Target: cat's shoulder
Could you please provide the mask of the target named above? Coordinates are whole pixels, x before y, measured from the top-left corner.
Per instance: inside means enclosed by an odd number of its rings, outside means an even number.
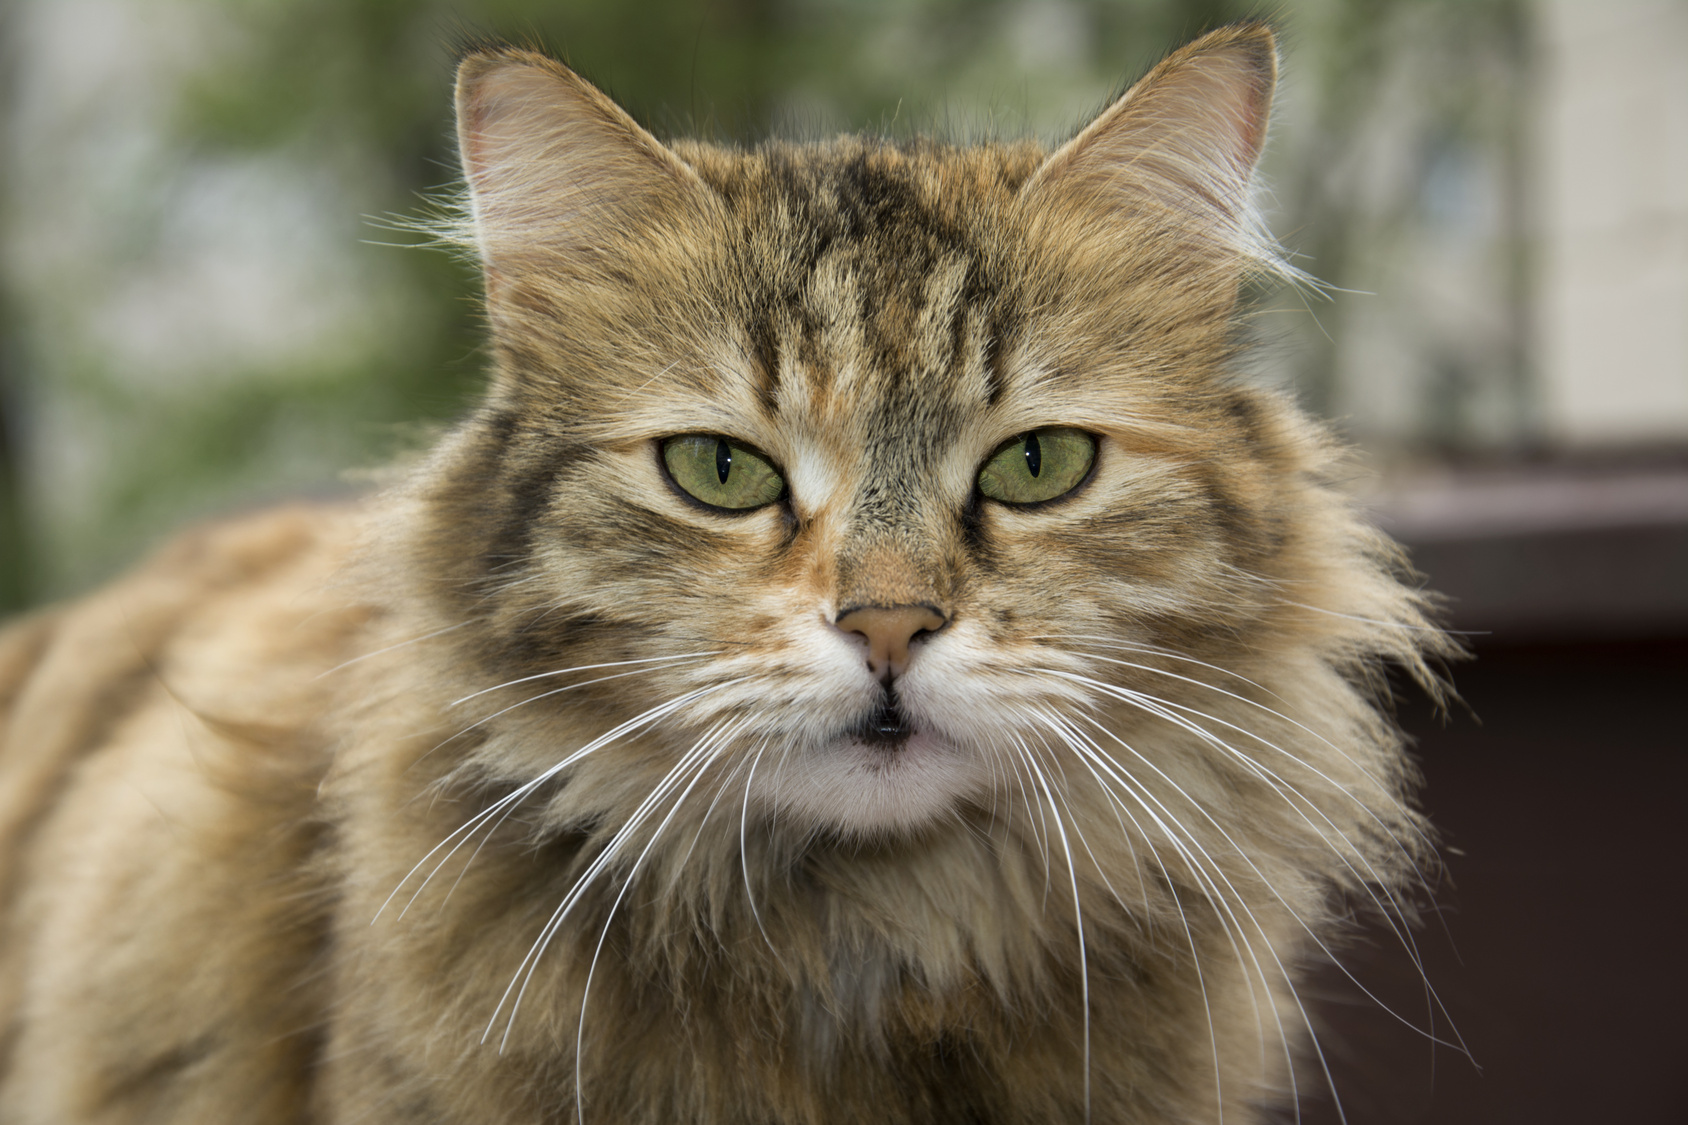
[[[131,572],[78,600],[47,608],[0,629],[0,777],[98,745],[144,698],[162,693],[189,707],[200,694],[227,703],[248,698],[255,709],[273,712],[275,688],[277,670],[293,670],[296,685],[348,658],[379,611],[354,563],[368,537],[368,516],[362,504],[294,504],[204,524],[178,535]]]
[[[298,504],[207,524],[179,535],[133,571],[78,600],[42,611],[0,630],[0,1005],[25,1027],[0,1061],[0,1120],[115,1120],[112,1107],[174,1104],[191,1120],[293,1121],[301,1118],[310,1041],[293,1030],[317,1025],[324,1002],[311,971],[322,945],[333,890],[321,863],[330,836],[317,793],[332,763],[341,679],[327,673],[363,652],[383,613],[356,572],[368,517],[364,506]],[[101,937],[116,923],[123,928],[122,955],[112,955]]]

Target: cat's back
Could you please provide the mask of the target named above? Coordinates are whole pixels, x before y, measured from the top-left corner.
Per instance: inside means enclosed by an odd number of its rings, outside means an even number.
[[[6,1027],[0,1064],[0,1120],[138,1120],[164,1105],[195,1107],[186,1120],[286,1120],[301,1111],[301,1091],[287,1078],[310,1053],[317,1019],[315,973],[331,898],[317,855],[327,832],[314,804],[332,750],[326,732],[337,678],[322,675],[355,655],[377,613],[347,574],[361,531],[357,508],[301,505],[201,528],[175,541],[132,575],[76,603],[40,613],[0,632],[0,1008]]]

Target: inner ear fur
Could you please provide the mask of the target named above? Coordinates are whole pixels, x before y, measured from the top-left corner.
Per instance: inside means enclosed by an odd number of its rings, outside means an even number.
[[[1250,202],[1250,181],[1262,150],[1277,73],[1277,51],[1274,33],[1265,24],[1245,23],[1215,30],[1169,56],[1048,158],[1021,190],[1021,201],[1031,214],[1098,214],[1176,237],[1191,249],[1228,253],[1270,268],[1277,259]]]
[[[709,190],[694,171],[600,91],[564,65],[537,52],[508,47],[477,50],[459,63],[455,92],[458,147],[469,190],[474,236],[492,289],[501,275],[542,263],[550,269],[590,268],[629,233],[706,209]]]

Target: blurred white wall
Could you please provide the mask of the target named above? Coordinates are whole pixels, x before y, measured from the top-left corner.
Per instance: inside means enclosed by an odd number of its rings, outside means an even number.
[[[1688,4],[1674,0],[1537,0],[1539,127],[1536,135],[1539,249],[1535,356],[1544,421],[1550,438],[1571,446],[1688,441]]]

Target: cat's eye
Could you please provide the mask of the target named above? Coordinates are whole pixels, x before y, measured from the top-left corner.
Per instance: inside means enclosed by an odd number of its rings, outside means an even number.
[[[1003,445],[989,458],[979,473],[978,488],[983,495],[1008,504],[1028,504],[1055,499],[1070,491],[1086,478],[1094,461],[1096,449],[1094,437],[1084,431],[1062,427],[1049,427],[1026,433]]]
[[[672,479],[681,489],[704,504],[728,510],[749,510],[775,502],[785,494],[785,481],[765,456],[727,438],[715,435],[683,434],[666,439],[662,446],[663,461]]]

